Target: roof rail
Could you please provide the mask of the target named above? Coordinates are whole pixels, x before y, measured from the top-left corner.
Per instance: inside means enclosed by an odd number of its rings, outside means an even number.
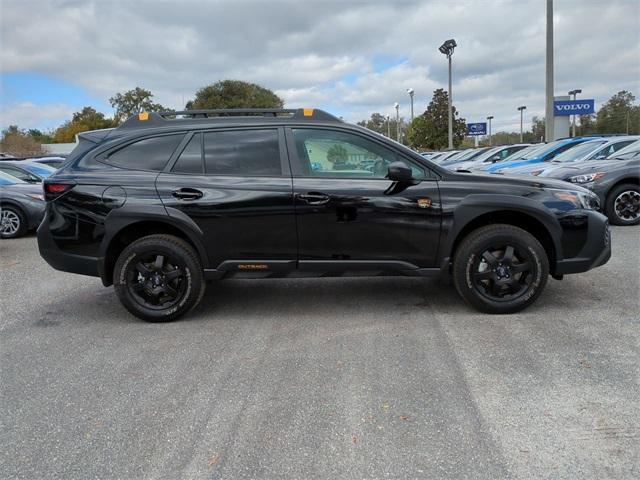
[[[340,119],[322,110],[312,108],[282,109],[267,108],[263,109],[242,108],[240,109],[204,109],[175,111],[153,112],[141,112],[130,117],[117,128],[122,129],[152,127],[168,125],[168,122],[176,122],[211,119],[224,120],[222,119],[237,117],[263,117],[298,120],[309,120],[335,122],[343,122]]]

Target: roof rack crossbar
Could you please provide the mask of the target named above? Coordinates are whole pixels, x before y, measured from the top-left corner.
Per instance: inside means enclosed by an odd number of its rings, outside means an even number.
[[[183,115],[188,116],[200,116],[208,118],[210,116],[225,116],[236,115],[261,114],[264,116],[274,117],[280,114],[295,114],[298,109],[283,109],[267,108],[263,109],[245,108],[239,109],[200,109],[177,111],[156,112],[162,117],[177,116]]]

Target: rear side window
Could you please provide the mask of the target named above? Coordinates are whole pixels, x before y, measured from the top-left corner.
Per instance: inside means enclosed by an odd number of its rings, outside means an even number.
[[[202,148],[202,133],[195,133],[180,155],[172,169],[172,172],[182,173],[203,174]]]
[[[278,133],[277,129],[266,129],[262,130],[235,130],[204,133],[204,149],[205,171],[207,175],[273,176],[280,176],[282,172],[279,148]]]
[[[137,170],[142,170],[161,171],[164,167],[182,139],[184,134],[173,134],[169,135],[148,138],[134,142],[108,155],[106,159],[108,163],[121,168]]]

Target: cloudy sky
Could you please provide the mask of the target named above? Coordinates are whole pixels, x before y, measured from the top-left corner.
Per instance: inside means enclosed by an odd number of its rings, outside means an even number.
[[[83,106],[90,105],[110,115],[109,96],[139,86],[152,90],[160,104],[181,109],[198,88],[227,77],[258,83],[279,93],[288,107],[315,106],[355,121],[368,117],[372,112],[393,113],[393,102],[401,103],[401,115],[409,117],[408,87],[414,88],[417,113],[425,109],[434,89],[446,86],[446,59],[436,48],[446,39],[454,37],[459,45],[454,54],[454,102],[467,122],[479,121],[494,114],[494,129],[516,130],[520,124],[516,106],[527,105],[527,117],[544,114],[545,42],[545,0],[515,0],[315,1],[305,0],[229,1],[90,1],[0,0],[0,61],[2,80],[0,87],[0,125],[18,124],[21,128],[50,128],[58,125]],[[596,108],[619,90],[627,89],[640,97],[640,0],[555,0],[556,94],[564,94],[572,88],[582,88],[584,98],[596,98]]]

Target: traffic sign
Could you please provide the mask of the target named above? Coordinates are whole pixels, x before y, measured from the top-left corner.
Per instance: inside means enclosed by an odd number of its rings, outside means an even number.
[[[594,99],[582,99],[578,100],[558,100],[554,101],[554,112],[555,116],[562,116],[579,115],[595,113],[595,103]]]
[[[468,123],[467,126],[467,133],[468,135],[473,136],[486,135],[487,133],[487,124],[488,123],[485,122],[481,123]]]

